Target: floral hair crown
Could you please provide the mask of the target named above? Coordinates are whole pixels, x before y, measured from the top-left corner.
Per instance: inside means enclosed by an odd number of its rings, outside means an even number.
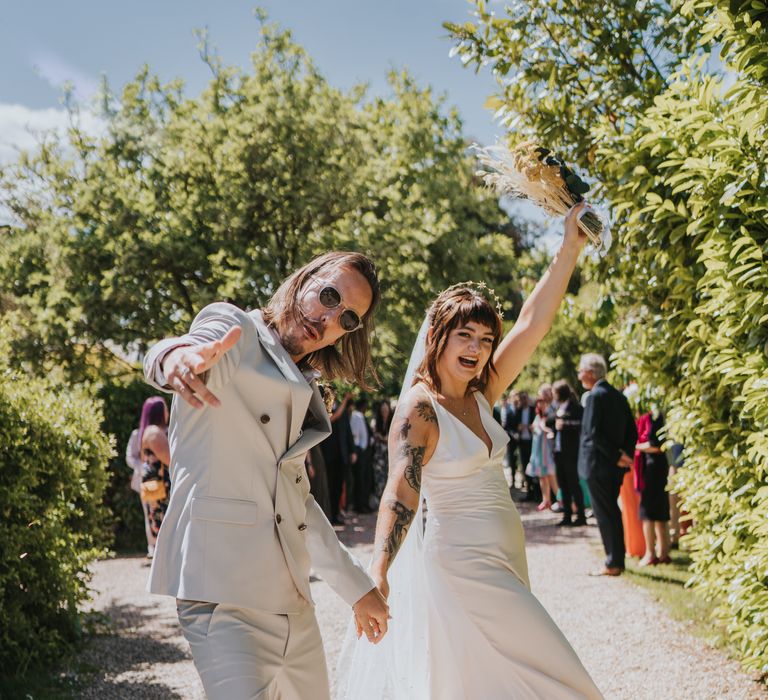
[[[472,289],[488,300],[492,302],[495,307],[497,313],[502,320],[504,318],[502,305],[501,301],[493,289],[487,286],[485,282],[477,282],[470,280],[457,283],[446,288],[443,293],[456,289],[463,288],[468,288]]]

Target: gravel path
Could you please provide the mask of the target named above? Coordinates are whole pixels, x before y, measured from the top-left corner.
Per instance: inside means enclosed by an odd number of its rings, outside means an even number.
[[[566,531],[553,527],[556,516],[521,507],[526,530],[530,574],[533,590],[570,641],[608,700],[723,700],[753,700],[768,698],[767,690],[744,674],[736,663],[691,634],[681,624],[671,621],[646,591],[621,578],[593,578],[586,575],[601,564],[594,544],[600,540],[596,526]],[[110,634],[96,635],[79,659],[96,670],[81,696],[86,699],[135,698],[202,700],[204,695],[176,621],[174,600],[144,593],[148,567],[145,558],[122,558],[95,563],[93,609],[108,614]],[[333,681],[335,664],[349,619],[348,609],[323,581],[311,584]],[[374,516],[364,516],[339,531],[341,537],[363,561],[369,560]]]

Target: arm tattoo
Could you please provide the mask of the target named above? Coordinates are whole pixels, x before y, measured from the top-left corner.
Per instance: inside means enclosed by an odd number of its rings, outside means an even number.
[[[421,399],[416,405],[416,410],[420,418],[429,423],[437,423],[437,419],[435,411],[430,402]]]
[[[408,419],[409,418],[405,418],[399,429],[398,433],[398,437],[404,441],[408,438],[408,433],[412,427],[412,425]]]
[[[423,461],[426,448],[422,446],[416,447],[412,447],[406,443],[401,449],[402,454],[406,458],[407,462],[404,473],[405,479],[411,487],[416,493],[420,492]]]
[[[386,539],[382,545],[382,549],[388,556],[388,561],[391,563],[400,547],[406,535],[411,522],[415,516],[415,512],[407,507],[399,501],[392,499],[387,502],[388,509],[395,514],[395,519],[390,531]]]

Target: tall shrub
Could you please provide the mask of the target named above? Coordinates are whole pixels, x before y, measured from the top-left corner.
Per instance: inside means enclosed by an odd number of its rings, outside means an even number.
[[[37,664],[53,661],[74,642],[78,633],[77,605],[87,598],[88,564],[101,555],[110,536],[103,500],[106,479],[105,465],[112,454],[110,440],[100,431],[101,405],[84,391],[55,386],[47,379],[31,378],[2,366],[0,370],[0,574],[0,667],[4,676],[22,675]]]
[[[717,613],[748,668],[768,674],[768,266],[765,259],[768,252],[768,88],[747,65],[762,53],[762,78],[768,76],[767,33],[757,25],[736,26],[730,14],[718,10],[710,18],[706,29],[730,44],[730,66],[738,77],[728,89],[722,79],[707,74],[701,61],[686,62],[670,87],[640,119],[635,130],[622,139],[607,140],[601,151],[615,212],[620,213],[619,245],[625,249],[612,283],[619,304],[629,321],[618,333],[619,363],[644,384],[657,387],[665,399],[671,433],[685,443],[686,464],[675,484],[696,524],[687,540],[693,552],[693,583],[708,597],[718,602]]]
[[[616,311],[613,336],[620,367],[665,400],[670,434],[685,441],[686,464],[675,484],[696,524],[691,537],[694,585],[715,602],[730,639],[749,669],[768,673],[768,364],[768,223],[768,178],[766,174],[768,111],[768,13],[762,2],[656,2],[603,5],[534,0],[509,4],[506,17],[497,17],[477,0],[479,24],[453,27],[467,59],[494,63],[504,90],[497,98],[509,122],[523,133],[572,154],[602,182],[602,191],[613,210],[618,241],[597,272],[612,294]],[[532,43],[522,30],[539,16],[539,37]],[[720,61],[711,60],[705,50],[719,46]],[[558,129],[557,107],[562,106],[562,129]]]

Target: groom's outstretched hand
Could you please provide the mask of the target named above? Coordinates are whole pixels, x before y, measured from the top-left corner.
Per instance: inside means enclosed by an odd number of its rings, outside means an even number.
[[[378,643],[387,632],[389,615],[389,608],[385,599],[377,588],[373,588],[353,605],[358,640],[364,632],[369,641],[374,644]]]
[[[241,334],[241,326],[234,326],[219,340],[201,344],[181,346],[174,349],[164,357],[162,368],[167,383],[178,395],[195,408],[202,408],[204,402],[212,406],[220,406],[220,401],[207,387],[201,375],[217,363],[237,342]]]

